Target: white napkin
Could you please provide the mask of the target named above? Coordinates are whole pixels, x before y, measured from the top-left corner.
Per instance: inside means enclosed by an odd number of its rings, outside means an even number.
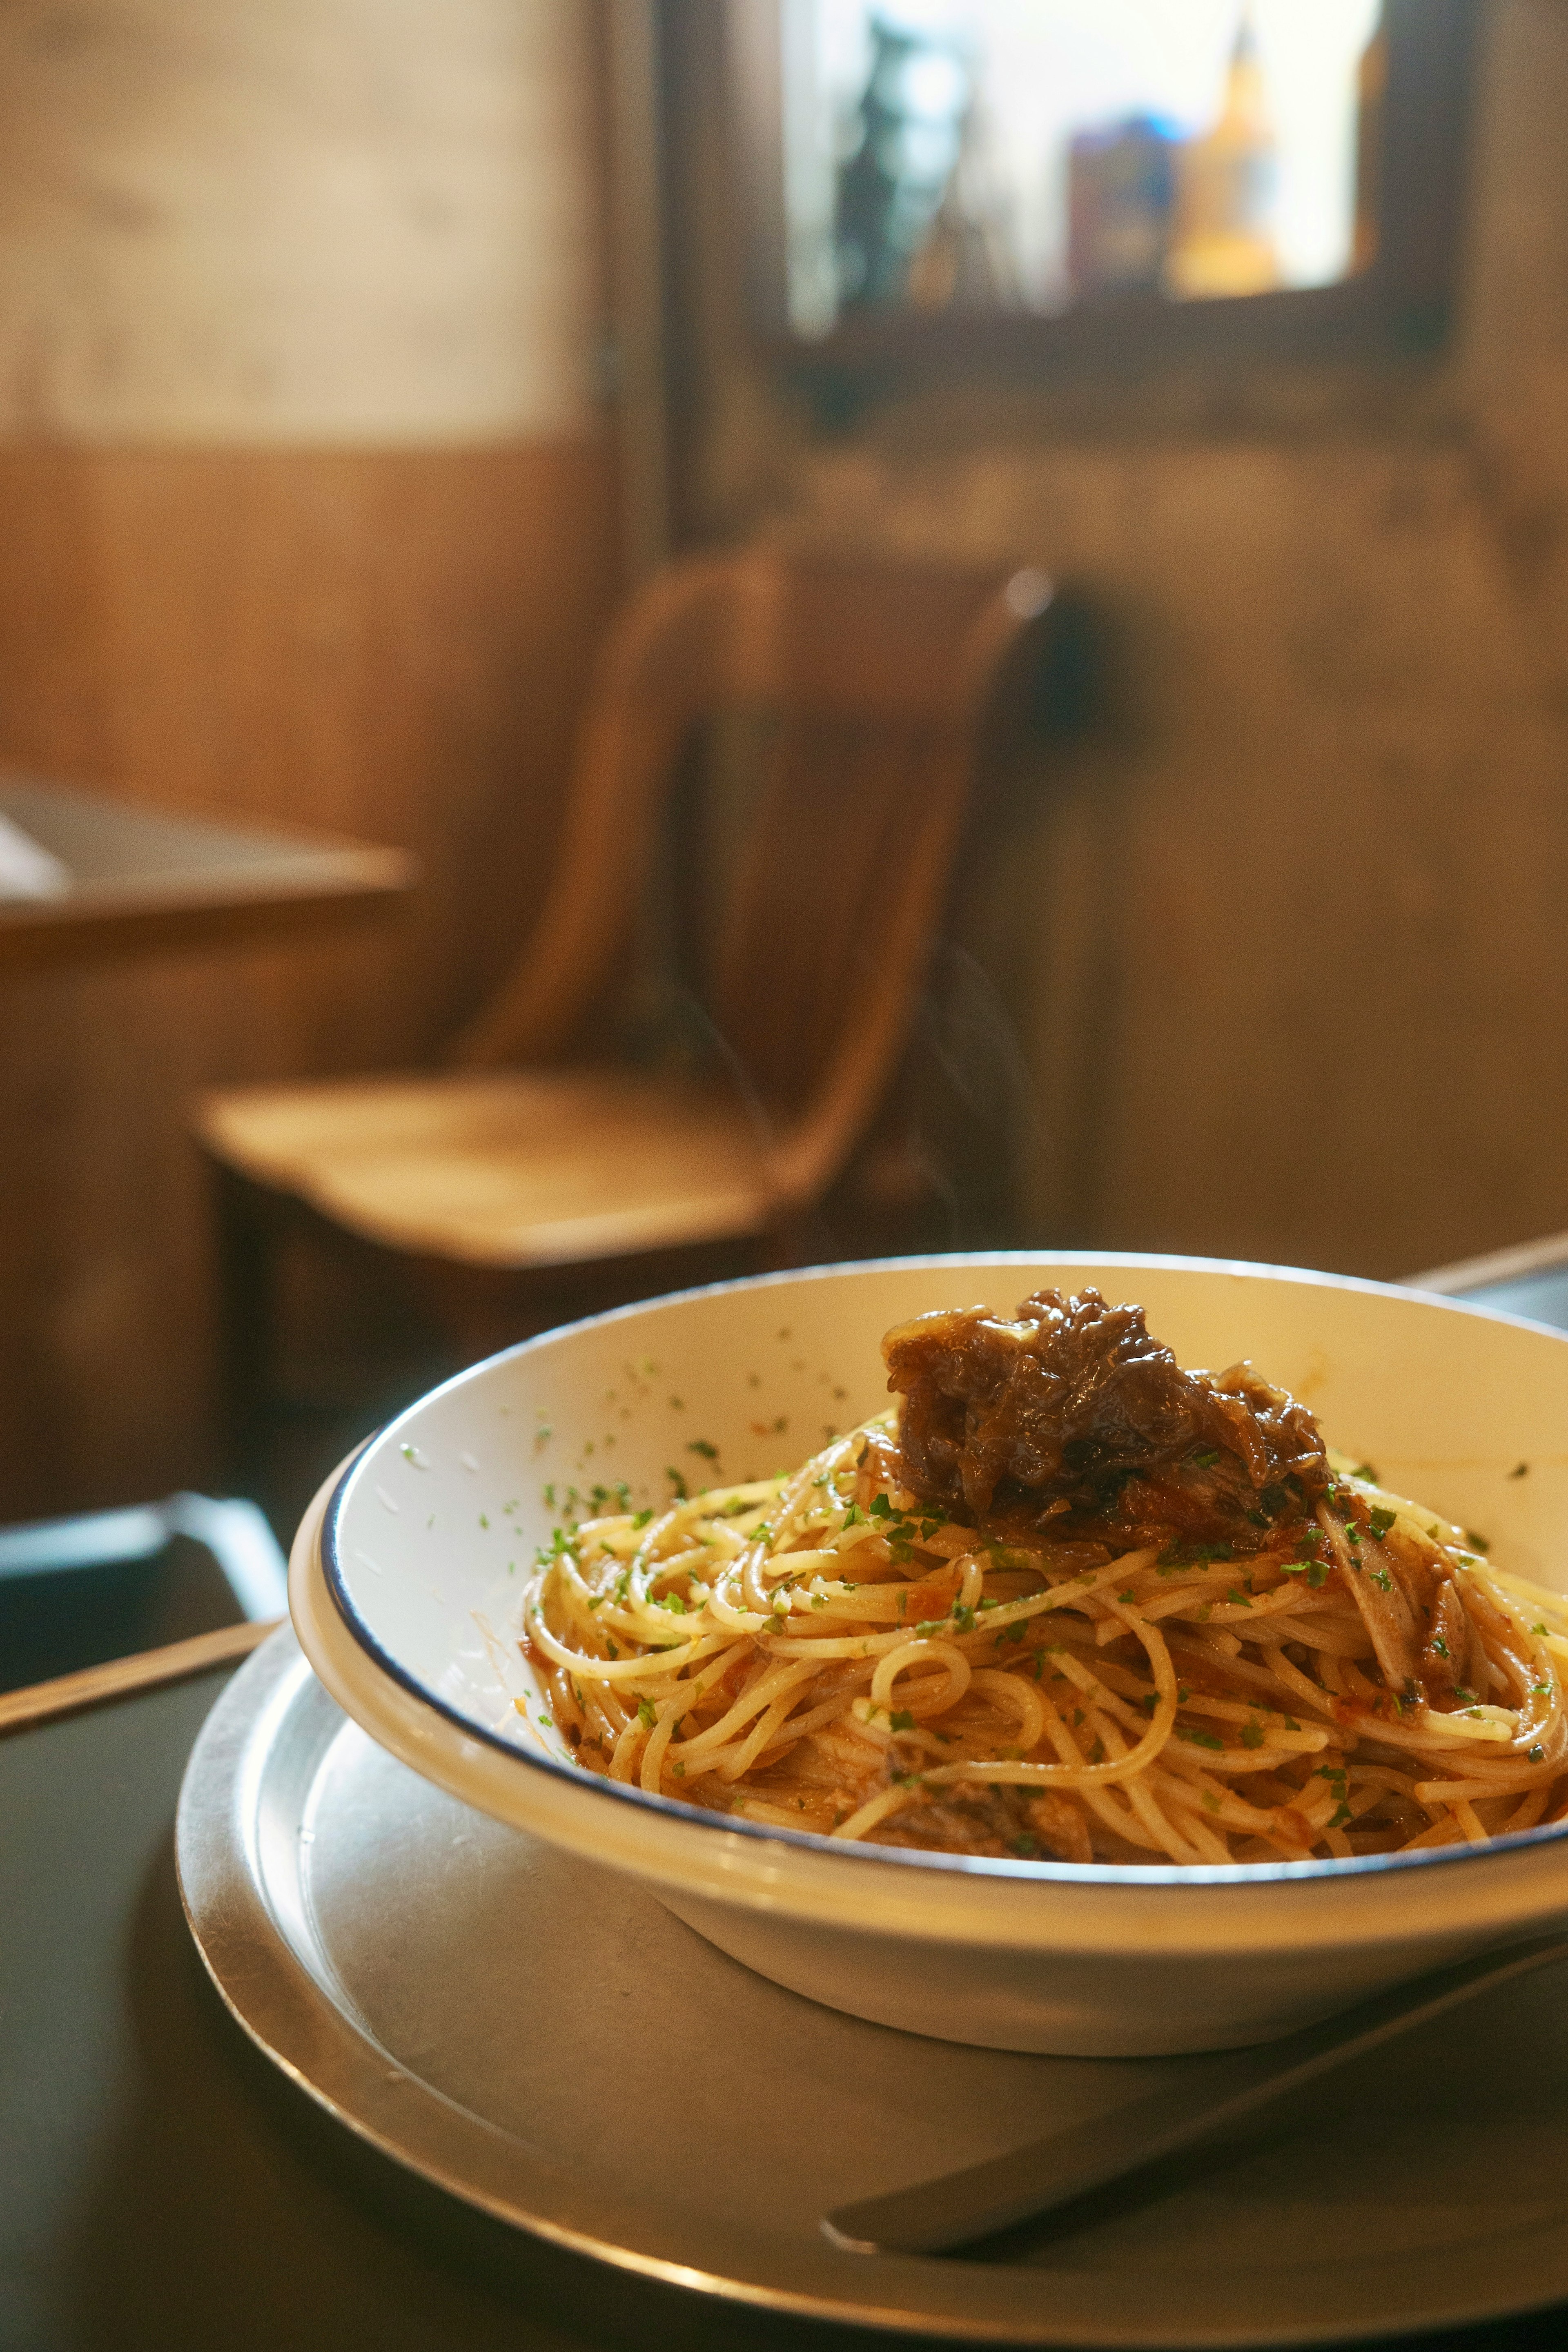
[[[47,898],[64,895],[71,887],[70,869],[4,815],[0,814],[0,898]]]

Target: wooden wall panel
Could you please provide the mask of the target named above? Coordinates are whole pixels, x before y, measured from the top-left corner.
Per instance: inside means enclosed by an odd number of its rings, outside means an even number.
[[[212,1472],[212,1236],[202,1172],[182,1129],[182,1101],[200,1083],[417,1060],[433,1055],[504,969],[539,901],[585,676],[617,580],[616,485],[606,440],[458,451],[111,451],[0,447],[0,759],[170,806],[275,818],[407,846],[425,861],[428,882],[405,917],[332,940],[7,982],[0,1000],[0,1520],[157,1492]]]

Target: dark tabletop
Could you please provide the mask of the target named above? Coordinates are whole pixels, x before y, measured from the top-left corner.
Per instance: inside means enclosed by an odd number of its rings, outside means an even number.
[[[777,2347],[777,2352],[867,2352],[888,2336],[757,2316],[618,2275],[490,2223],[360,2147],[252,2049],[209,1985],[184,1922],[174,1875],[172,1829],[180,1776],[198,1727],[226,1677],[221,1672],[31,1729],[0,1743],[0,2347],[10,2352],[600,2352],[600,2347]],[[1527,2321],[1419,2339],[1461,2352],[1564,2352],[1568,2308]]]
[[[209,1986],[182,1917],[171,1833],[184,1762],[229,1668],[0,1739],[0,2352],[448,2352],[731,2351],[869,2352],[896,2339],[854,2330],[773,2319],[624,2276],[493,2224],[359,2146],[252,2048]],[[1568,2305],[1530,2319],[1402,2341],[1445,2352],[1568,2352]]]

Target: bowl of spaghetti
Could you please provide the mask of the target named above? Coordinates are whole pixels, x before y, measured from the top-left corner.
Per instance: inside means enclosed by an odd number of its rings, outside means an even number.
[[[1409,1974],[1568,1915],[1568,1339],[1510,1318],[1363,1282],[1212,1261],[1001,1255],[816,1269],[658,1300],[542,1336],[459,1376],[394,1422],[318,1499],[293,1549],[290,1608],[310,1663],[352,1717],[417,1769],[491,1814],[645,1882],[676,1915],[742,1962],[812,1998],[906,2030],[996,2047],[1120,2055],[1222,2047],[1289,2030]]]

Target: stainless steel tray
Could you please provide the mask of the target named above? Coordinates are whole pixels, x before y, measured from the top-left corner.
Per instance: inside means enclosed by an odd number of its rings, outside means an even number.
[[[1158,2195],[1105,2203],[1072,2229],[1010,2241],[1005,2257],[983,2261],[865,2258],[834,2250],[816,2226],[826,2207],[1006,2150],[1060,2121],[1110,2111],[1184,2061],[1099,2062],[1025,2057],[919,2040],[823,2010],[756,1978],[702,1942],[644,1892],[464,1809],[381,1751],[325,1696],[285,1629],[243,1667],[213,1710],[188,1765],[176,1829],[181,1885],[193,1933],[216,1985],[247,2032],[310,2095],[365,2139],[457,2197],[531,2231],[631,2270],[744,2304],[981,2343],[1142,2348],[1319,2344],[1494,2317],[1568,2296],[1568,2046],[1556,1970],[1468,2010],[1460,2033],[1415,2036],[1265,2133],[1197,2155]]]

